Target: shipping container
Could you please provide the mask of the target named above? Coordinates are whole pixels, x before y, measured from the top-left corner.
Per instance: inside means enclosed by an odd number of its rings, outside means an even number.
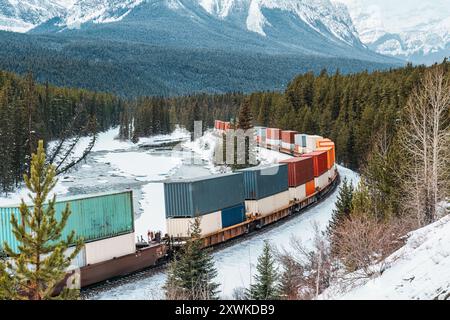
[[[320,176],[315,178],[315,187],[320,189],[318,190],[320,190],[324,189],[330,182],[329,177],[329,175],[328,171],[326,171]]]
[[[307,196],[306,191],[306,183],[296,187],[291,187],[289,188],[290,200],[293,201],[303,201],[306,197]]]
[[[85,243],[97,240],[109,238],[134,232],[134,215],[132,201],[132,194],[130,190],[129,192],[100,194],[85,196],[70,197],[59,199],[55,205],[56,214],[57,220],[61,219],[61,214],[69,203],[71,212],[61,238],[65,238],[74,230],[77,237],[82,237]],[[20,213],[18,205],[13,207],[0,208],[0,248],[6,240],[12,249],[17,251],[19,244],[12,232],[11,218],[14,214],[20,220]]]
[[[317,149],[318,148],[326,146],[330,146],[327,144],[332,143],[333,143],[332,140],[331,140],[327,138],[325,138],[317,140],[316,145]]]
[[[316,192],[315,180],[312,180],[306,183],[306,196],[308,197],[312,195]]]
[[[86,254],[85,247],[84,245],[78,254],[77,254],[75,258],[71,260],[70,265],[67,269],[67,271],[69,271],[79,269],[86,266],[87,265],[86,258]],[[75,247],[70,247],[65,251],[65,256],[68,257],[74,253]]]
[[[294,139],[295,144],[301,147],[306,148],[306,139],[307,135],[305,134],[296,134]]]
[[[235,225],[239,224],[245,221],[246,219],[245,204],[243,203],[236,206],[228,208],[222,210],[221,214],[222,228],[226,228]]]
[[[315,150],[317,147],[317,141],[323,139],[323,137],[315,135],[310,135],[306,136],[306,145],[305,147],[310,151],[315,151]]]
[[[164,183],[166,218],[177,217],[193,217],[207,214],[231,207],[244,202],[244,190],[243,173],[233,173],[227,174],[215,175],[191,179],[175,180],[169,180]]]
[[[316,152],[312,152],[301,155],[301,157],[311,157],[313,158],[314,170],[314,177],[318,177],[324,173],[328,170],[327,165],[328,167],[328,156],[327,151],[318,151]]]
[[[178,238],[190,238],[190,227],[195,223],[195,218],[179,218],[175,217],[166,219],[167,229],[167,235]],[[222,211],[218,211],[212,213],[200,216],[200,222],[201,234],[202,236],[216,232],[222,229]]]
[[[136,250],[136,241],[134,232],[129,234],[123,235],[116,237],[101,240],[87,243],[85,245],[85,249],[86,261],[87,265],[90,265],[110,260],[130,254],[134,253]]]
[[[244,198],[247,200],[258,200],[288,190],[288,168],[286,164],[277,164],[275,165],[261,166],[240,170],[244,176]]]
[[[323,151],[327,153],[327,169],[330,170],[334,164],[333,159],[333,148],[331,147],[320,147],[316,149],[316,152]]]
[[[295,157],[296,158],[287,159],[279,162],[283,164],[287,164],[288,168],[288,183],[289,187],[296,187],[314,179],[314,166],[312,157]]]
[[[281,146],[282,148],[287,150],[294,151],[295,147],[295,136],[297,133],[297,131],[282,131],[281,134],[281,141],[282,139]]]
[[[335,144],[332,142],[323,142],[322,144],[321,142],[321,147],[330,147],[332,148],[331,157],[333,165],[335,162],[336,164],[335,148]]]
[[[289,190],[286,191],[272,195],[272,196],[267,197],[257,200],[246,200],[245,202],[246,212],[255,215],[260,215],[265,216],[282,209],[289,205],[290,201],[290,197]]]
[[[266,138],[270,140],[274,140],[277,141],[281,140],[281,129],[275,128],[266,128]]]

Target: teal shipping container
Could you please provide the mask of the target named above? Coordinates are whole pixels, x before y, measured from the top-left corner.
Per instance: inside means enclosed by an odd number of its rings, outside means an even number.
[[[132,191],[119,193],[99,194],[87,196],[81,196],[66,198],[59,200],[57,197],[57,203],[55,204],[56,216],[59,219],[68,202],[69,203],[71,214],[62,235],[63,240],[73,229],[77,237],[82,237],[85,243],[113,237],[134,232],[134,217],[132,197]],[[12,230],[11,219],[12,215],[16,216],[20,223],[20,212],[18,206],[12,207],[0,207],[0,248],[3,247],[3,243],[7,242],[12,249],[17,251],[19,243],[14,236]]]
[[[240,170],[244,175],[245,200],[259,200],[288,190],[288,168],[286,164],[275,164],[277,165],[261,166]]]
[[[225,228],[239,224],[245,221],[246,220],[245,209],[245,204],[243,203],[236,206],[228,208],[222,210],[221,214],[222,220],[222,228]]]
[[[199,216],[219,211],[225,208],[228,208],[244,202],[244,196],[243,173],[232,173],[230,174],[224,174],[201,177],[193,179],[168,180],[164,184],[166,218],[171,218],[175,217],[184,218]]]

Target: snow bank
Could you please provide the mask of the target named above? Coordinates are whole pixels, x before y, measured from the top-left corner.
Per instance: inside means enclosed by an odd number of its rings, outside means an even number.
[[[411,232],[405,246],[387,258],[388,268],[379,276],[368,281],[364,284],[343,293],[339,293],[339,288],[333,287],[323,294],[321,298],[350,299],[409,299],[449,299],[450,287],[450,216],[448,215],[436,222],[423,228]]]

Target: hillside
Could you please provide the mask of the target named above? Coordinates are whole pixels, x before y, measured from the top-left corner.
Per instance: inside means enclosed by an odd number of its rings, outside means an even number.
[[[321,297],[325,299],[386,299],[390,300],[407,299],[424,299],[428,300],[439,299],[450,299],[450,249],[448,245],[450,241],[450,216],[447,215],[438,221],[421,229],[411,232],[405,245],[387,259],[387,266],[382,274],[371,279],[365,283],[361,284],[346,292],[339,292],[338,286],[331,287]]]

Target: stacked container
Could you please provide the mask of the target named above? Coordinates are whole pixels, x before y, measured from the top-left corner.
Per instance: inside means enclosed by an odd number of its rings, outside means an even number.
[[[204,215],[219,211],[225,208],[231,207],[244,202],[244,198],[243,173],[232,173],[230,174],[225,174],[202,177],[192,179],[174,180],[169,180],[164,183],[166,218],[190,218]]]
[[[280,147],[281,141],[281,129],[273,128],[267,128],[266,131],[266,141],[267,145],[274,147]]]
[[[295,149],[295,135],[299,132],[295,131],[282,131],[281,134],[281,148],[282,148],[289,151],[294,151]]]
[[[294,151],[300,154],[305,153],[306,147],[306,134],[296,134],[294,138],[295,146],[295,147]]]
[[[123,235],[129,235],[134,239],[134,215],[132,201],[132,192],[101,194],[79,197],[71,197],[60,200],[55,204],[56,218],[61,219],[62,213],[65,209],[68,203],[72,212],[62,233],[62,238],[66,238],[73,230],[76,237],[82,237],[85,243],[94,242],[100,240],[108,239]],[[12,227],[10,222],[13,215],[20,220],[20,215],[19,206],[12,206],[14,207],[0,208],[0,249],[5,241],[13,250],[17,251],[19,243],[14,236],[12,231]]]
[[[278,164],[280,165],[263,166],[240,170],[244,175],[245,205],[247,213],[264,216],[276,211],[280,210],[288,205],[290,201],[289,197],[288,180],[288,168],[286,164]]]
[[[288,179],[290,198],[293,201],[300,201],[304,200],[307,196],[307,192],[306,187],[307,183],[312,181],[314,186],[314,166],[312,157],[307,157],[299,158],[298,157],[290,159],[279,162],[288,165]],[[313,185],[313,190],[315,188]]]
[[[196,217],[200,217],[201,223],[202,235],[212,233],[220,230],[223,226],[223,221],[228,227],[230,223],[240,223],[244,221],[246,215],[237,213],[243,208],[244,198],[244,194],[243,173],[234,173],[230,174],[225,174],[189,179],[166,181],[164,184],[165,201],[167,224],[167,232],[170,236],[179,237],[189,237],[189,227],[194,221]]]
[[[265,127],[255,127],[256,135],[256,140],[258,144],[260,144],[264,145],[266,142],[266,132],[267,128]]]
[[[307,135],[306,138],[305,152],[314,152],[317,147],[317,141],[323,139],[323,137],[315,135]]]
[[[315,188],[320,190],[327,186],[329,182],[328,165],[328,151],[316,151],[306,154],[302,155],[301,157],[311,157],[313,160],[314,166]]]
[[[223,130],[226,132],[230,130],[231,128],[231,123],[229,122],[223,122]]]
[[[335,152],[335,144],[329,139],[323,139],[317,141],[317,147],[319,148],[328,147],[332,149],[331,154],[331,161],[333,165],[334,165],[336,161]]]

